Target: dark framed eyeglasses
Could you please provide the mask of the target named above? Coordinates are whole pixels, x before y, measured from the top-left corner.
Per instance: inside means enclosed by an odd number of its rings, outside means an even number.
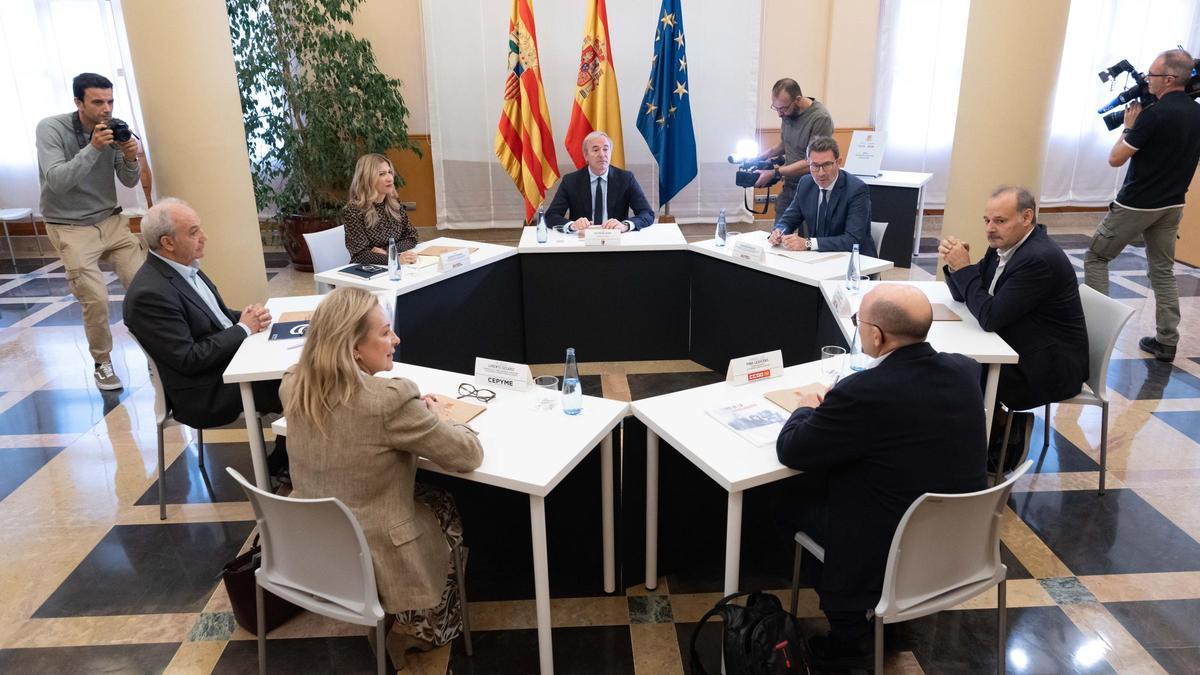
[[[832,169],[837,165],[837,161],[826,161],[828,162],[814,163],[809,164],[810,171],[827,171]]]
[[[1154,73],[1148,72],[1145,77],[1174,77],[1174,75],[1170,73]]]
[[[495,398],[496,394],[494,391],[486,389],[480,389],[468,383],[461,383],[458,388],[458,394],[457,399],[469,398],[473,398],[483,403],[489,402]]]
[[[850,317],[853,327],[857,329],[860,323],[874,326],[882,331],[877,324],[863,320],[858,319],[858,312],[854,312]]]

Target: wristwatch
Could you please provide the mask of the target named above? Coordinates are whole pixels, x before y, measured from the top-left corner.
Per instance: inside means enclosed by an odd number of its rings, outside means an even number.
[[[810,237],[805,240],[805,250],[810,251],[812,250],[813,244],[813,238]]]
[[[774,179],[777,181],[782,179],[782,175],[779,169],[776,167],[774,170]]]

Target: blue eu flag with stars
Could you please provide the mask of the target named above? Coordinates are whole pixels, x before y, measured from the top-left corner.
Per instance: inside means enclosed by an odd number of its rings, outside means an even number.
[[[660,168],[659,187],[659,204],[665,204],[697,176],[696,146],[691,114],[684,32],[680,0],[663,0],[655,32],[654,52],[651,58],[651,70],[637,120],[637,127],[646,141]]]

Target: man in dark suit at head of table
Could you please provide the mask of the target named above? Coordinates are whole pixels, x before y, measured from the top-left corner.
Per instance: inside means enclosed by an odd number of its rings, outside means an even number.
[[[564,176],[545,216],[547,224],[551,227],[562,227],[565,232],[581,232],[590,227],[599,227],[627,232],[646,228],[654,223],[654,213],[634,175],[630,172],[610,165],[612,142],[603,131],[593,131],[583,140],[583,150],[587,163],[585,167]]]

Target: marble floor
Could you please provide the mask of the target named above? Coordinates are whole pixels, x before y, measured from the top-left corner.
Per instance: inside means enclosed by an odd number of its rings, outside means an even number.
[[[199,471],[192,433],[174,427],[167,435],[168,521],[158,521],[153,397],[144,358],[120,322],[121,290],[110,271],[114,366],[127,387],[115,393],[95,390],[78,311],[57,260],[27,257],[0,267],[0,672],[249,673],[258,670],[254,637],[236,625],[219,575],[222,565],[246,546],[254,525],[250,507],[222,470],[228,465],[250,473],[244,428],[206,431],[207,473]],[[1159,364],[1137,350],[1137,338],[1153,333],[1153,304],[1141,249],[1129,248],[1113,266],[1113,295],[1137,310],[1118,340],[1109,377],[1112,404],[1106,496],[1098,496],[1099,409],[1055,405],[1051,445],[1034,473],[1019,482],[1005,513],[1001,540],[1010,578],[1008,664],[1012,672],[1200,673],[1200,329],[1200,271],[1178,265],[1183,311],[1182,341],[1174,364]],[[590,581],[552,575],[555,662],[558,673],[685,673],[692,659],[688,645],[695,623],[720,595],[720,569],[668,570],[652,594],[627,573],[625,591],[607,597]],[[468,658],[460,643],[408,658],[406,673],[532,673],[537,662],[534,610],[526,569],[482,570],[483,555],[468,572],[476,654]],[[972,673],[994,669],[994,593],[904,626],[888,638],[889,673]],[[305,614],[270,634],[271,672],[373,672],[364,630]],[[626,401],[705,383],[721,377],[690,362],[583,363],[584,385],[591,392]],[[277,251],[266,253],[269,292],[274,296],[312,293],[312,276],[293,271]],[[1045,218],[1079,270],[1094,216]],[[700,632],[700,659],[715,673],[720,626],[708,625]],[[816,594],[805,587],[798,610],[810,630],[822,628]],[[911,270],[892,270],[886,277],[928,279],[935,260],[927,252]],[[756,587],[782,592],[791,568],[765,570]],[[933,251],[937,219],[927,219],[923,251]],[[685,228],[691,238],[707,237],[705,228]],[[508,233],[490,233],[487,238],[504,242]],[[1032,447],[1042,446],[1039,423]],[[781,541],[784,561],[792,549]]]

